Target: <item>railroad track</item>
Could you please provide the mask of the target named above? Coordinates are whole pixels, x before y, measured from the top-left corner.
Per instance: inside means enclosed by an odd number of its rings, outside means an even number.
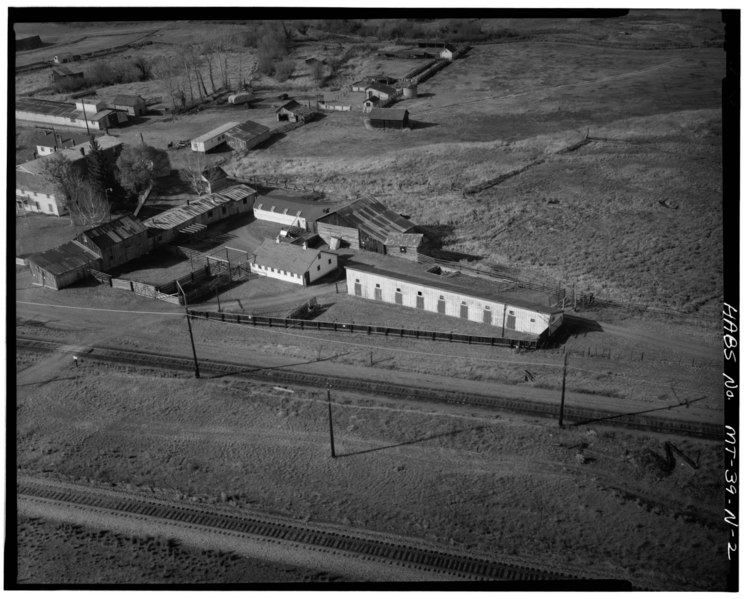
[[[419,570],[427,581],[431,576],[470,581],[574,581],[585,577],[567,573],[521,565],[495,562],[489,559],[436,549],[411,539],[392,540],[374,532],[342,530],[263,515],[234,512],[222,508],[188,505],[140,496],[135,494],[74,484],[23,477],[18,482],[17,489],[18,499],[41,504],[71,505],[98,512],[144,519],[165,521],[172,525],[251,539],[287,543],[299,547],[376,562],[386,565]]]
[[[396,398],[468,405],[529,415],[556,418],[558,414],[558,407],[552,404],[519,399],[490,396],[451,390],[399,385],[378,381],[350,378],[338,375],[320,375],[296,371],[284,368],[266,368],[252,364],[200,359],[200,373],[217,376],[230,375],[266,382],[323,388],[329,384],[338,390],[352,391]],[[617,426],[663,433],[719,440],[723,438],[723,427],[719,424],[663,418],[642,413],[618,413],[598,409],[567,405],[565,409],[565,420],[567,424],[589,424],[601,422],[608,426]],[[165,370],[194,371],[194,363],[192,358],[147,351],[137,351],[103,347],[92,347],[85,356],[89,360],[120,365],[131,365],[143,368]],[[59,351],[66,346],[59,342],[18,336],[15,343],[18,350],[49,352]]]

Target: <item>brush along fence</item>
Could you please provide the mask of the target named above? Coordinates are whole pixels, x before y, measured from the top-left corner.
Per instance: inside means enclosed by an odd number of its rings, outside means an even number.
[[[433,341],[451,342],[502,347],[533,349],[540,347],[545,340],[545,336],[541,334],[536,340],[521,340],[498,337],[491,337],[442,332],[349,323],[343,323],[324,321],[312,321],[300,319],[261,316],[231,313],[188,310],[190,316],[211,320],[256,326],[263,326],[271,328],[298,329],[304,331],[322,331],[344,333],[363,333],[369,335],[382,335],[386,337],[409,338]]]

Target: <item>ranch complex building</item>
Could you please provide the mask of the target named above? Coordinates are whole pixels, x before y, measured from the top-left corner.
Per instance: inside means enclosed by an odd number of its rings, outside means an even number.
[[[243,123],[235,122],[228,122],[196,138],[191,141],[191,149],[196,152],[207,152],[220,145],[226,143],[236,151],[246,151],[261,143],[270,137],[270,129],[252,121],[247,121]]]
[[[548,296],[516,291],[499,291],[495,282],[454,272],[447,272],[444,268],[389,259],[381,259],[377,266],[352,262],[345,265],[348,294],[360,298],[394,304],[485,324],[499,329],[501,337],[542,342],[556,332],[563,321],[563,308],[551,307]]]
[[[338,257],[335,253],[308,247],[306,243],[302,246],[265,239],[257,249],[252,259],[250,268],[253,273],[305,286],[309,285],[338,269]]]
[[[372,128],[399,129],[406,129],[410,127],[408,110],[403,109],[372,107],[365,119],[365,126]]]
[[[316,221],[337,208],[340,204],[310,200],[294,197],[289,197],[281,195],[264,195],[257,198],[253,210],[255,219],[303,229],[310,231],[316,231]]]
[[[416,231],[416,226],[413,222],[389,209],[378,201],[370,198],[362,198],[336,211],[322,217],[317,220],[317,232],[331,248],[348,247],[415,260],[417,259],[418,250],[422,245],[424,236]]]

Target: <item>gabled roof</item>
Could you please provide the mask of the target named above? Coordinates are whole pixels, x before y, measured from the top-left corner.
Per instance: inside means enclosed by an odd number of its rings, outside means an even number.
[[[267,127],[249,120],[237,125],[226,132],[226,135],[238,139],[248,141],[266,133],[271,130]]]
[[[66,76],[81,76],[84,74],[79,71],[74,72],[66,66],[56,66],[51,69],[53,73],[59,76],[65,77]]]
[[[139,96],[135,95],[117,95],[114,100],[113,105],[120,105],[134,107],[145,103],[145,100]]]
[[[455,46],[454,46],[450,43],[445,43],[443,50],[449,50],[449,51],[454,53],[457,50]]]
[[[86,141],[75,146],[59,150],[53,154],[43,156],[31,161],[21,164],[16,167],[16,172],[26,172],[35,175],[40,175],[44,173],[44,164],[54,156],[61,155],[67,158],[74,163],[84,158],[84,154],[80,153],[82,148],[86,156],[90,151],[90,142]],[[105,151],[118,146],[122,145],[122,141],[116,137],[108,135],[103,135],[95,138],[100,148]]]
[[[319,254],[325,254],[336,255],[331,252],[309,248],[305,250],[301,246],[285,243],[277,243],[273,240],[265,239],[255,252],[254,263],[292,273],[302,275],[309,270]]]
[[[291,111],[291,113],[302,106],[295,100],[289,100],[280,106],[275,112],[278,113],[283,110]]]
[[[210,131],[199,136],[191,140],[192,143],[199,143],[208,141],[219,135],[228,131],[238,126],[240,124],[237,122],[228,122],[215,128]]]
[[[48,147],[52,148],[57,147],[69,148],[81,144],[87,143],[90,139],[90,135],[83,133],[70,133],[65,131],[61,131],[42,129],[37,129],[30,141],[32,143],[37,146]]]
[[[234,201],[238,201],[256,194],[255,190],[246,185],[240,184],[220,191],[198,199],[192,200],[188,203],[178,206],[145,220],[143,224],[148,228],[152,229],[171,230],[184,225],[200,215],[226,203]]]
[[[38,254],[34,254],[28,257],[28,261],[42,268],[53,275],[58,276],[76,270],[97,260],[99,257],[90,250],[76,241],[71,241],[54,248]]]
[[[128,215],[109,222],[86,230],[79,234],[78,239],[85,236],[102,251],[125,241],[133,237],[146,231],[145,226],[139,221]]]
[[[15,178],[16,188],[19,189],[36,193],[43,193],[48,195],[55,196],[57,192],[54,185],[43,177],[37,174],[33,174],[19,170],[15,170]]]
[[[408,111],[404,109],[388,108],[384,108],[374,107],[369,114],[369,119],[389,121],[404,121],[408,113]]]
[[[349,226],[355,228],[382,243],[386,243],[389,235],[393,233],[406,233],[412,230],[415,226],[412,222],[389,209],[381,203],[371,198],[362,198],[337,211],[334,216],[320,218],[324,222],[335,222],[341,220]]]
[[[396,89],[387,85],[377,82],[373,82],[365,89],[373,89],[380,92],[385,93],[389,95],[396,95]]]

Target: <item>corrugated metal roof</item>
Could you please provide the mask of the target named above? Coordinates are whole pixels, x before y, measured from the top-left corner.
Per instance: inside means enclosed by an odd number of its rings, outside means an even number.
[[[55,248],[36,254],[29,256],[28,260],[54,275],[58,276],[73,271],[98,259],[96,255],[76,241],[71,241]]]
[[[30,141],[35,145],[46,147],[70,147],[88,142],[91,136],[83,133],[79,134],[70,133],[62,131],[37,129],[34,135]]]
[[[543,314],[549,314],[563,312],[561,308],[552,308],[539,302],[535,302],[511,297],[499,291],[487,280],[458,273],[446,280],[440,276],[426,271],[427,266],[415,264],[395,258],[389,260],[397,260],[400,264],[388,264],[387,269],[356,262],[350,262],[345,265],[346,269],[370,273],[390,278],[428,286],[446,291],[460,294],[478,299],[505,303],[509,305],[528,309]]]
[[[79,239],[85,236],[95,245],[103,251],[122,242],[146,231],[145,225],[128,215],[126,215],[115,220],[84,231],[77,237]]]
[[[189,204],[184,204],[168,210],[160,214],[145,220],[143,224],[148,228],[155,229],[170,230],[184,225],[193,219],[225,203],[244,199],[256,193],[253,189],[245,185],[237,185],[202,198],[191,200]]]
[[[385,245],[391,246],[418,247],[421,243],[423,238],[423,234],[393,233],[389,233],[385,241]]]
[[[239,125],[239,122],[228,122],[214,129],[191,140],[193,144],[194,143],[202,143],[211,139]]]
[[[281,105],[275,112],[277,113],[284,109],[290,111],[292,111],[297,108],[301,106],[296,100],[289,100],[289,101]]]
[[[256,250],[254,259],[254,263],[301,275],[307,272],[320,253],[336,256],[333,253],[322,250],[309,248],[305,250],[300,246],[284,243],[277,243],[273,240],[266,239]]]
[[[396,121],[403,122],[408,112],[406,109],[384,108],[374,107],[369,114],[369,118],[375,120]]]
[[[77,111],[75,104],[59,102],[34,98],[20,98],[16,100],[15,111],[21,111],[54,116],[68,116]]]
[[[406,233],[412,230],[415,226],[412,222],[389,209],[381,203],[371,198],[363,198],[337,211],[337,217],[342,220],[348,225],[361,231],[382,243],[386,243],[389,234],[396,233]],[[328,217],[322,217],[322,222],[328,221]]]
[[[230,137],[244,141],[248,141],[253,139],[270,131],[268,127],[259,124],[252,121],[247,121],[237,125],[226,132],[227,137]]]

